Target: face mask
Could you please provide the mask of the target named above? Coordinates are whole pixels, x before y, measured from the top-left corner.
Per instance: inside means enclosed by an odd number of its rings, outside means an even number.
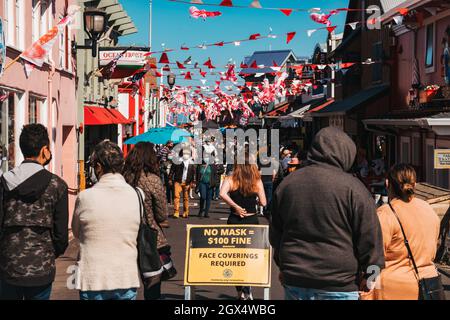
[[[187,154],[186,154],[184,155],[183,156],[183,160],[189,160],[190,158],[191,157]]]
[[[52,160],[52,154],[50,151],[50,155],[49,159],[47,159],[45,163],[43,165],[44,167],[50,164]]]

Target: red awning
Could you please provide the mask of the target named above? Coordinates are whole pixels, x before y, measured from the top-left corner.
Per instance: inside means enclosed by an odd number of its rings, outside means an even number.
[[[85,106],[84,111],[84,121],[86,126],[108,125],[115,124],[129,124],[132,122],[124,117],[118,110],[114,109],[108,109],[101,107]]]

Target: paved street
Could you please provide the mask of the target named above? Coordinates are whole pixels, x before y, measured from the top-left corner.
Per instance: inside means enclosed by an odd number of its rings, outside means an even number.
[[[187,220],[183,219],[176,220],[170,219],[171,228],[166,229],[167,236],[172,246],[173,259],[176,265],[178,272],[177,277],[169,282],[164,282],[162,291],[165,299],[176,300],[184,300],[184,288],[183,283],[185,256],[186,240],[186,224],[200,225],[215,224],[225,224],[229,213],[228,207],[223,202],[213,201],[212,208],[209,219],[200,219],[196,216],[198,211],[198,206],[197,202],[193,203],[192,210],[193,216]],[[67,281],[69,276],[66,272],[70,266],[75,264],[78,252],[78,246],[75,240],[71,244],[64,257],[60,258],[57,263],[57,275],[53,290],[52,299],[61,300],[78,300],[78,291],[67,289]],[[197,299],[210,299],[231,300],[236,298],[236,292],[234,287],[199,287],[197,290]],[[278,300],[283,298],[283,290],[278,281],[278,268],[273,264],[272,275],[272,282],[271,297]],[[257,288],[253,291],[255,299],[263,299],[263,290]],[[260,223],[267,223],[267,219],[261,218]],[[139,293],[139,300],[143,297],[142,292]]]
[[[183,283],[185,256],[186,240],[186,224],[200,225],[217,224],[225,224],[228,216],[229,210],[227,206],[222,202],[214,201],[209,219],[201,219],[196,216],[198,211],[198,202],[192,203],[192,212],[193,216],[188,219],[170,220],[171,228],[166,229],[167,236],[172,246],[173,259],[176,265],[178,272],[177,277],[170,281],[164,283],[162,291],[165,299],[174,300],[184,300],[184,288]],[[70,275],[66,273],[68,269],[75,264],[78,252],[78,246],[76,241],[72,241],[70,246],[65,255],[57,261],[57,274],[52,295],[52,299],[57,300],[78,300],[78,291],[67,289],[67,280]],[[234,300],[236,295],[235,289],[231,287],[201,287],[197,289],[197,299]],[[271,299],[276,300],[283,299],[283,290],[278,280],[278,268],[273,263],[272,274],[272,278]],[[444,281],[447,291],[447,299],[450,299],[450,278],[444,277]],[[255,288],[254,293],[255,299],[263,299],[263,289]],[[261,224],[266,224],[267,220],[263,218],[259,220]],[[143,299],[142,290],[139,293],[139,299]],[[447,270],[450,274],[450,269]]]

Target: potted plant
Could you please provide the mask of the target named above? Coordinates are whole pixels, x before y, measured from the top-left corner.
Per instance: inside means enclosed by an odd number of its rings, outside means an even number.
[[[420,91],[419,97],[420,103],[430,103],[440,89],[440,86],[436,85],[429,85],[424,88],[424,89]]]

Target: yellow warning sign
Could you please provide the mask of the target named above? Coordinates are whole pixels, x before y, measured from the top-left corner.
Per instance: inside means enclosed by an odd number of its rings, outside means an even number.
[[[270,287],[271,279],[271,248],[269,242],[269,226],[245,225],[196,226],[187,225],[187,242],[184,285],[189,286],[240,286],[244,285],[260,287]]]

